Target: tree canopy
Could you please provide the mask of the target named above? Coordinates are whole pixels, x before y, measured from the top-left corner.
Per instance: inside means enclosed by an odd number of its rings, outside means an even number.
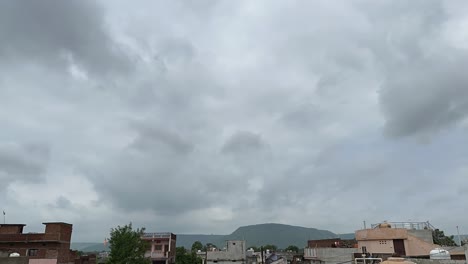
[[[193,252],[197,252],[198,250],[202,250],[203,248],[203,244],[199,241],[195,241],[192,245],[191,249]]]
[[[141,239],[145,229],[141,228],[133,230],[131,222],[130,224],[123,226],[117,226],[116,228],[112,228],[110,234],[109,246],[110,250],[109,258],[107,262],[109,264],[149,264],[150,260],[145,257],[145,253],[149,247],[149,243]]]
[[[183,247],[177,247],[176,250],[176,264],[202,264],[202,259],[196,255],[196,251],[187,252],[185,248]]]
[[[210,251],[214,249],[217,249],[217,246],[212,243],[208,243],[203,247],[203,251]]]
[[[290,245],[284,250],[287,251],[295,252],[295,253],[299,252],[299,248],[296,246],[294,245]]]
[[[432,232],[434,244],[437,244],[441,246],[457,246],[456,242],[454,240],[454,236],[446,236],[444,233],[444,231],[437,229],[436,229],[432,231]]]
[[[277,246],[276,245],[268,244],[263,246],[263,250],[277,251],[275,250],[277,250]]]

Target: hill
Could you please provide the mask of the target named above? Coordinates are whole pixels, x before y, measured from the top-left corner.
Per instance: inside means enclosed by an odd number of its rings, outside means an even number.
[[[186,249],[190,249],[192,245],[195,241],[199,241],[204,245],[208,244],[206,243],[211,243],[219,246],[224,240],[225,242],[225,235],[213,235],[191,234],[177,234],[177,247],[181,247],[182,246],[186,248]]]
[[[177,246],[189,249],[195,241],[199,241],[203,244],[211,243],[216,245],[221,248],[224,247],[226,240],[246,240],[247,246],[259,246],[269,244],[275,245],[279,248],[285,248],[290,245],[294,245],[302,248],[306,246],[308,240],[333,238],[354,239],[354,233],[345,234],[339,235],[327,230],[323,230],[312,228],[271,223],[267,223],[240,227],[232,233],[228,235],[214,235],[192,234],[177,234]],[[99,252],[109,249],[101,243],[72,243],[71,248],[85,252]]]
[[[177,244],[186,248],[190,248],[193,243],[198,240],[203,244],[210,243],[217,245],[219,247],[223,247],[226,240],[246,240],[247,246],[259,246],[269,244],[277,245],[280,248],[285,248],[290,245],[295,245],[301,248],[305,247],[308,240],[318,239],[335,238],[339,237],[343,239],[350,239],[354,238],[354,233],[339,235],[330,231],[303,227],[271,223],[267,223],[240,227],[231,234],[227,235],[178,235]]]
[[[74,250],[76,250],[84,252],[96,252],[109,251],[109,247],[104,245],[103,243],[83,242],[74,242],[73,244],[72,242],[70,248]]]
[[[275,245],[279,248],[285,248],[290,245],[295,245],[301,248],[305,247],[309,239],[322,239],[339,237],[338,235],[326,230],[321,230],[313,228],[309,228],[279,224],[270,223],[268,224],[260,224],[241,227],[228,236],[225,236],[225,240],[246,240],[247,246],[257,246],[269,244]]]

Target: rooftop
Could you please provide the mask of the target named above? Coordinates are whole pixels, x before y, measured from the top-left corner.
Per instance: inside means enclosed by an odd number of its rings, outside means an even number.
[[[379,228],[383,225],[393,228],[402,228],[416,230],[430,229],[431,230],[435,229],[428,221],[426,222],[410,222],[412,221],[404,222],[390,222],[384,221],[384,222],[376,224],[372,224],[370,228]]]
[[[144,233],[143,236],[145,238],[170,238],[172,234],[173,233],[167,232],[158,232],[154,233]]]

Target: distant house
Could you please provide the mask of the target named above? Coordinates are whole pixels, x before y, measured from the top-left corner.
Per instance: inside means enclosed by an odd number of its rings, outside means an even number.
[[[241,240],[231,240],[227,241],[226,250],[220,251],[206,251],[206,264],[232,264],[232,262],[238,262],[235,264],[246,264],[247,262],[246,254],[245,241]]]
[[[332,264],[348,262],[353,260],[354,254],[358,252],[357,246],[357,242],[354,240],[341,240],[339,237],[334,239],[310,240],[308,242],[308,247],[304,249],[304,260],[308,261],[311,263],[319,263]]]
[[[175,263],[176,251],[176,235],[172,233],[168,232],[162,233],[145,233],[142,237],[142,239],[148,241],[150,244],[150,249],[146,252],[145,256],[151,259],[152,264],[171,264]]]

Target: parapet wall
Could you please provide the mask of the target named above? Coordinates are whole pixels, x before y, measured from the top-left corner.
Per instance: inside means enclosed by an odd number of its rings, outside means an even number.
[[[422,259],[415,259],[409,258],[411,259],[406,259],[417,264],[464,264],[467,262],[464,260],[440,260]]]
[[[0,263],[3,264],[28,264],[29,260],[27,257],[0,257]]]

